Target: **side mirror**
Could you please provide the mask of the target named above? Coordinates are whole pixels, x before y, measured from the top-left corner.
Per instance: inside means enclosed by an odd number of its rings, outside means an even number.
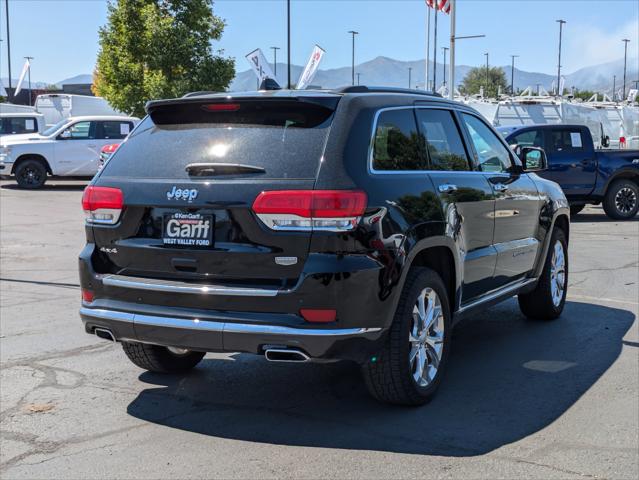
[[[546,155],[543,149],[535,147],[522,147],[520,153],[520,158],[525,172],[534,172],[546,170],[548,165]]]
[[[70,139],[72,135],[70,129],[65,129],[58,137],[58,139]]]
[[[602,139],[601,144],[603,148],[608,148],[610,145],[610,137],[606,135]]]

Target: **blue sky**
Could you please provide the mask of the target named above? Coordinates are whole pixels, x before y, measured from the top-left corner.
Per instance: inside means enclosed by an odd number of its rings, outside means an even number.
[[[563,64],[567,74],[582,67],[624,57],[621,38],[630,38],[629,55],[636,60],[639,41],[639,2],[633,0],[458,0],[458,35],[487,34],[487,39],[458,41],[457,63],[475,65],[484,61],[484,52],[490,52],[490,64],[509,65],[511,54],[518,54],[517,66],[525,70],[551,73],[556,72],[558,29],[555,19],[565,19]],[[304,64],[315,42],[328,51],[321,68],[330,68],[350,65],[350,37],[347,30],[360,31],[357,41],[357,64],[382,55],[402,60],[424,59],[426,6],[423,0],[292,0],[292,62]],[[34,81],[55,82],[81,73],[92,73],[98,46],[97,29],[106,22],[106,0],[9,0],[13,76],[17,78],[25,55],[33,56],[32,77]],[[217,0],[213,10],[228,23],[223,38],[214,47],[237,59],[237,69],[242,72],[248,65],[242,56],[260,46],[271,59],[270,46],[280,46],[278,60],[284,61],[286,53],[286,2],[282,0]],[[439,46],[447,45],[449,31],[449,16],[439,15]],[[6,41],[1,44],[0,76],[7,77]],[[6,40],[4,0],[1,1],[0,39]]]

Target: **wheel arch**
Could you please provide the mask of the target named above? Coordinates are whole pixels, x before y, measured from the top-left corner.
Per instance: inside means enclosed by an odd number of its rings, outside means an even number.
[[[608,193],[609,189],[613,183],[617,181],[617,180],[626,179],[633,181],[639,188],[639,170],[627,168],[619,171],[609,178],[606,183],[604,190],[603,196],[605,197]]]
[[[49,163],[43,155],[39,154],[24,154],[19,156],[13,164],[11,171],[12,174],[14,174],[18,166],[23,162],[29,160],[34,160],[39,161],[43,163],[48,174],[51,175],[53,174]]]

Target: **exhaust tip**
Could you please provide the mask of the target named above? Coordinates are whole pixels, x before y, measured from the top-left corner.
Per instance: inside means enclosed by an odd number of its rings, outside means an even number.
[[[116,340],[114,336],[110,330],[102,328],[95,328],[94,330],[94,334],[100,338],[114,342],[116,342]]]
[[[306,362],[310,361],[310,357],[303,352],[299,350],[291,349],[272,349],[270,348],[265,350],[265,357],[268,361],[275,362],[290,362],[299,363]]]

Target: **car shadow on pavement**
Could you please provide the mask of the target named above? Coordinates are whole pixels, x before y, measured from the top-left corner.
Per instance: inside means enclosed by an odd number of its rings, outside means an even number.
[[[257,356],[237,354],[228,359],[206,359],[190,374],[182,377],[143,373],[139,380],[149,384],[128,407],[128,413],[134,417],[165,426],[216,437],[281,445],[370,450],[416,454],[459,456],[480,455],[533,434],[556,420],[584,394],[616,360],[622,350],[622,340],[636,317],[630,311],[578,302],[568,302],[562,318],[553,322],[527,321],[519,312],[514,299],[480,314],[476,320],[462,326],[455,331],[451,364],[438,394],[429,405],[417,408],[389,406],[378,403],[368,396],[356,365],[350,364],[272,364]]]
[[[90,180],[87,180],[86,183],[76,184],[52,183],[47,183],[41,187],[37,189],[22,189],[16,183],[2,184],[0,187],[1,189],[12,190],[22,190],[26,192],[32,192],[36,194],[39,192],[54,191],[83,191],[88,184]]]

